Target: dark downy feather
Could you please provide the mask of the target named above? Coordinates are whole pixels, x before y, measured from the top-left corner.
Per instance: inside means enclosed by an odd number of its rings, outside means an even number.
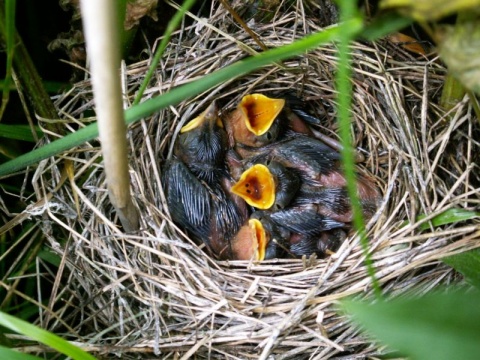
[[[345,224],[334,220],[318,213],[313,207],[305,207],[301,208],[290,208],[271,213],[270,215],[270,219],[279,226],[283,227],[294,233],[309,235],[317,235],[324,231],[345,226]]]
[[[162,179],[166,195],[167,204],[169,208],[173,220],[180,226],[185,229],[198,240],[207,239],[209,234],[212,209],[210,201],[211,197],[209,191],[203,185],[189,170],[181,161],[174,159],[166,163],[163,169],[163,174]]]
[[[342,187],[340,188],[318,187],[304,185],[300,189],[292,205],[293,207],[298,206],[303,206],[311,204],[318,204],[327,209],[335,213],[342,214],[349,212],[351,209],[350,200],[346,188]]]
[[[337,168],[340,157],[339,153],[318,140],[305,136],[290,132],[288,138],[271,145],[256,149],[244,149],[251,157],[248,162],[261,162],[267,160],[277,161],[287,168],[295,169],[304,176],[301,177],[307,182],[315,183],[320,176],[327,174]]]

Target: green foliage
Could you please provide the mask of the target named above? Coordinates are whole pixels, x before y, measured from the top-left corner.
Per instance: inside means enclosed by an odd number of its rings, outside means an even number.
[[[54,349],[61,353],[66,355],[76,360],[96,360],[93,356],[56,335],[31,324],[27,322],[2,312],[0,312],[0,325],[1,325],[11,330],[28,337],[33,340],[37,341]]]
[[[31,142],[36,142],[36,140],[32,134],[31,128],[26,125],[12,125],[0,124],[0,137]],[[41,137],[43,133],[39,128],[35,129],[37,136]]]
[[[364,30],[361,34],[361,38],[371,41],[373,41],[384,36],[388,34],[394,33],[400,29],[405,28],[412,24],[412,19],[408,17],[403,17],[396,13],[385,13],[373,19],[371,22]]]
[[[56,267],[60,266],[61,260],[60,256],[53,252],[48,250],[41,250],[38,255],[39,257],[40,258],[45,261]]]
[[[447,74],[445,79],[441,97],[440,105],[444,110],[449,111],[462,100],[465,95],[465,89],[461,83],[451,74]]]
[[[42,358],[35,356],[18,352],[2,346],[0,346],[0,358],[4,359],[15,360],[41,360]]]
[[[338,66],[336,76],[336,90],[338,94],[337,105],[337,115],[339,126],[339,133],[342,144],[342,152],[341,152],[348,193],[351,200],[353,215],[353,221],[355,228],[359,234],[366,265],[369,274],[372,279],[372,284],[377,297],[381,297],[381,290],[375,276],[370,253],[368,249],[368,241],[366,234],[362,209],[358,195],[356,180],[355,169],[354,151],[352,145],[351,120],[351,116],[350,112],[352,99],[351,98],[352,89],[351,76],[351,69],[350,42],[359,34],[343,32],[338,42]],[[352,1],[345,0],[339,2],[339,7],[341,16],[340,21],[345,22],[355,17],[357,12],[356,3]]]
[[[465,276],[466,281],[480,290],[480,249],[475,249],[470,251],[452,256],[443,259],[443,262],[451,266]]]
[[[5,37],[6,53],[7,57],[6,64],[6,69],[3,92],[2,100],[2,104],[0,110],[0,122],[2,118],[9,100],[10,90],[9,90],[11,81],[13,57],[15,49],[15,16],[16,0],[5,0],[5,31],[4,29]]]
[[[453,359],[472,360],[478,359],[480,355],[480,308],[478,304],[480,300],[480,293],[455,291],[451,293],[433,293],[420,297],[412,297],[390,300],[382,300],[372,303],[357,301],[342,301],[341,309],[352,316],[352,320],[377,339],[411,357],[418,360],[449,360]]]
[[[457,223],[462,221],[469,220],[480,217],[480,212],[471,211],[460,208],[453,208],[449,209],[434,217],[428,222],[423,223],[419,227],[420,230],[425,230],[430,229],[430,225],[434,228],[439,226]],[[415,221],[420,221],[426,217],[425,215],[419,215]]]
[[[478,60],[478,54],[480,50],[480,25],[478,16],[473,16],[473,18],[464,18],[453,26],[447,26],[443,28],[442,40],[440,44],[440,55],[447,65],[450,73],[456,78],[468,89],[475,92],[477,95],[480,94],[480,64]]]
[[[380,3],[381,8],[386,9],[396,9],[406,16],[410,17],[418,21],[423,22],[427,21],[438,20],[444,17],[463,11],[475,11],[480,4],[480,0],[458,0],[454,1],[436,0],[382,0]]]

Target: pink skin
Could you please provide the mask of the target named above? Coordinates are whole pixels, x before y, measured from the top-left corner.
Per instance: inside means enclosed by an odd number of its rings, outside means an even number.
[[[374,214],[368,210],[378,208],[381,197],[377,188],[370,179],[364,176],[357,176],[357,194],[364,209],[364,215],[366,222]],[[330,187],[346,187],[346,180],[343,174],[337,171],[333,171],[328,174],[320,174],[318,181],[321,186]],[[353,214],[350,208],[349,211],[339,214],[321,206],[321,204],[318,204],[318,212],[335,220],[342,222],[348,223],[352,221]]]
[[[249,225],[244,225],[239,231],[235,238],[233,239],[232,244],[232,250],[233,256],[232,260],[249,260],[253,258],[255,251],[253,242],[254,236],[251,229]]]

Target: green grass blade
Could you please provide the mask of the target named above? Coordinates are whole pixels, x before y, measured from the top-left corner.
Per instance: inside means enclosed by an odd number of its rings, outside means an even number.
[[[362,18],[355,18],[334,28],[310,35],[291,44],[270,50],[238,62],[201,78],[188,84],[177,87],[167,93],[134,106],[125,112],[126,123],[132,123],[170,105],[175,105],[183,100],[198,94],[224,82],[244,75],[260,67],[304,53],[322,44],[338,40],[341,34],[347,33],[353,36],[362,30]],[[10,161],[0,165],[0,177],[18,171],[49,157],[82,144],[98,136],[98,127],[95,123],[44,146]]]
[[[337,102],[337,115],[339,126],[339,133],[342,145],[342,150],[341,152],[348,193],[351,200],[353,215],[353,222],[356,229],[358,231],[368,273],[372,280],[372,287],[377,297],[381,297],[381,292],[380,287],[376,278],[369,250],[362,210],[358,195],[357,188],[355,170],[355,157],[352,144],[353,138],[351,132],[351,111],[352,95],[350,43],[353,39],[349,33],[343,33],[338,44],[338,61],[336,78]],[[355,16],[357,9],[354,1],[347,0],[339,1],[341,19],[347,20]]]
[[[51,264],[56,267],[60,267],[61,261],[61,257],[55,253],[54,253],[51,251],[43,249],[44,250],[40,250],[38,257],[46,262]]]
[[[0,358],[2,359],[15,360],[42,360],[43,358],[27,354],[26,354],[16,351],[10,349],[2,346],[0,346]]]
[[[6,70],[4,83],[5,83],[2,96],[2,104],[0,110],[0,121],[1,121],[7,105],[9,100],[10,90],[10,86],[12,74],[12,69],[13,59],[15,47],[15,18],[16,0],[5,0],[5,33],[6,53],[7,57],[6,62]]]
[[[389,301],[381,300],[371,304],[358,301],[345,301],[341,302],[341,308],[352,316],[353,321],[363,327],[367,332],[384,343],[400,351],[413,359],[424,360],[449,360],[453,359],[472,360],[478,359],[480,354],[480,297],[480,292],[463,292],[457,291],[448,293],[432,293],[422,297],[396,299]]]
[[[32,132],[30,126],[26,125],[10,125],[0,124],[0,137],[31,142],[36,142],[35,138],[33,137]],[[41,130],[38,127],[36,130],[38,136],[41,137],[43,134]]]
[[[386,13],[379,16],[373,19],[371,23],[367,25],[360,35],[366,40],[373,41],[395,32],[407,27],[413,23],[412,18],[404,17],[397,13]]]
[[[61,91],[67,91],[71,89],[73,85],[66,83],[62,82],[52,81],[43,80],[42,82],[45,89],[48,93],[57,94]],[[3,80],[0,80],[0,89],[1,91],[10,90],[10,91],[17,90],[15,83],[9,82],[11,81],[6,82],[4,78]]]
[[[55,155],[91,140],[98,136],[98,126],[96,122],[90,125],[66,136],[53,142],[43,146],[30,152],[17,157],[17,158],[0,165],[0,176],[4,176],[25,168],[42,160]]]
[[[451,73],[447,73],[445,78],[441,96],[440,101],[440,106],[447,112],[457,105],[464,98],[466,91],[464,87],[461,82],[456,79]],[[453,119],[453,114],[448,117]]]
[[[128,49],[133,39],[131,36],[134,36],[136,32],[136,29],[132,29],[128,30],[125,29],[125,21],[127,9],[127,0],[117,0],[117,5],[116,3],[117,8],[118,22],[118,30],[121,34],[120,37],[122,58],[126,58],[128,54]]]
[[[15,56],[13,56],[13,66],[18,81],[21,85],[26,98],[28,98],[33,110],[39,117],[47,119],[57,119],[58,115],[51,99],[45,90],[43,83],[29,54],[19,34],[15,30],[14,38]],[[5,14],[5,8],[0,5],[0,36],[3,40],[7,37],[6,33]],[[46,123],[45,126],[52,131],[60,132],[60,124],[52,123]]]
[[[196,0],[185,0],[182,6],[175,14],[169,22],[166,28],[162,39],[157,49],[153,59],[137,94],[133,103],[134,105],[139,104],[141,100],[146,89],[151,80],[163,54],[167,46],[172,34],[179,25],[185,13],[192,7]]]
[[[65,355],[66,355],[74,359],[83,360],[96,360],[93,356],[56,335],[15,317],[2,312],[0,312],[0,325],[1,325],[11,330],[28,337],[35,341],[37,341],[50,347]]]

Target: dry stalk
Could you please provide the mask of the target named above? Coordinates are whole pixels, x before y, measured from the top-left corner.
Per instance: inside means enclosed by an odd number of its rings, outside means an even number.
[[[118,29],[118,17],[117,13],[118,5],[116,1],[108,0],[95,1],[87,0],[82,0],[81,5],[83,25],[89,58],[92,82],[95,98],[95,108],[98,121],[99,134],[102,145],[102,150],[108,189],[110,199],[126,231],[131,232],[138,229],[138,213],[131,199],[128,165],[128,158],[126,136],[126,128],[123,113],[121,85],[118,71],[120,67],[120,33]]]

